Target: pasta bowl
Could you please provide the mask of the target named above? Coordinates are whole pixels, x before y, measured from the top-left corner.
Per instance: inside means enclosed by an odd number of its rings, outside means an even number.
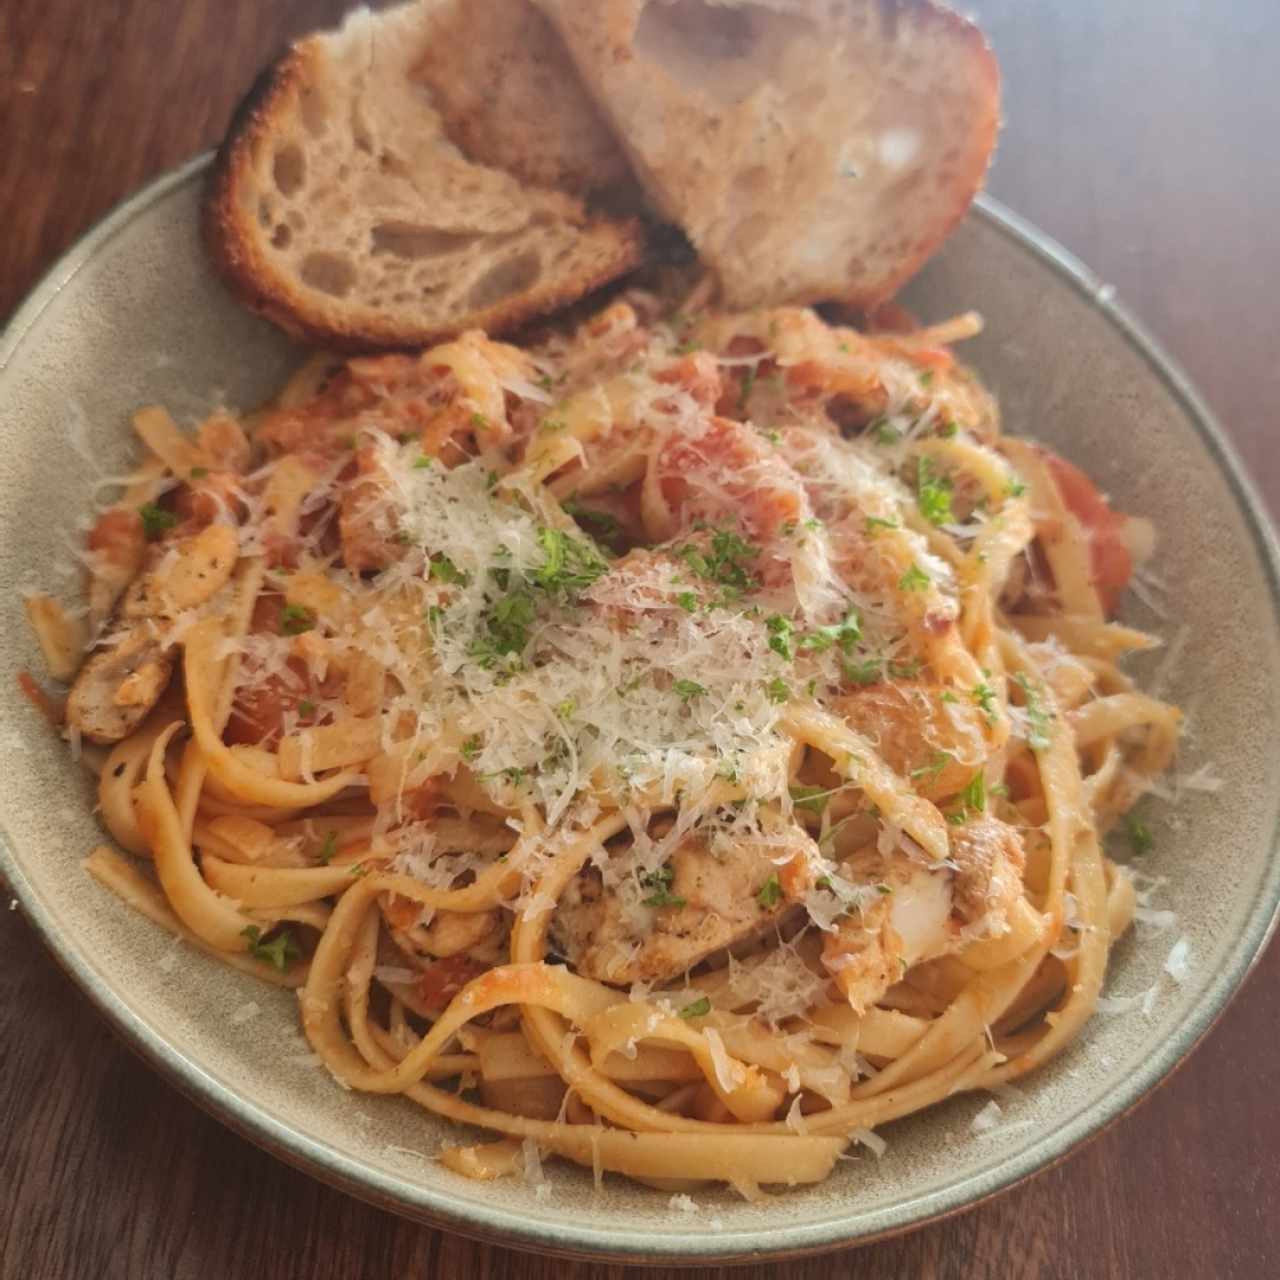
[[[1095,277],[1040,234],[985,199],[910,289],[907,303],[929,320],[977,308],[988,326],[963,352],[997,394],[1009,429],[1043,439],[1089,471],[1125,510],[1151,518],[1161,538],[1153,575],[1127,607],[1132,621],[1166,636],[1166,649],[1146,658],[1145,681],[1187,710],[1190,730],[1172,779],[1141,811],[1155,838],[1142,870],[1164,881],[1136,931],[1115,949],[1102,1010],[1066,1052],[1027,1080],[1016,1098],[958,1097],[885,1129],[886,1150],[854,1149],[829,1181],[751,1205],[725,1190],[674,1196],[549,1161],[543,1181],[466,1182],[433,1158],[456,1135],[406,1101],[346,1092],[317,1067],[298,1031],[297,1002],[181,945],[105,891],[79,865],[101,839],[88,780],[18,691],[18,673],[40,666],[20,605],[23,590],[58,588],[74,598],[76,529],[101,480],[128,470],[134,448],[127,417],[139,403],[160,402],[187,421],[219,402],[249,407],[276,389],[303,354],[273,329],[236,307],[207,269],[196,231],[203,158],[153,184],[106,219],[63,259],[11,320],[0,343],[0,599],[0,826],[0,870],[53,953],[128,1041],[173,1083],[249,1138],[322,1180],[404,1215],[506,1244],[569,1255],[693,1263],[806,1254],[893,1233],[965,1207],[1051,1164],[1135,1103],[1188,1053],[1229,999],[1270,935],[1280,900],[1280,860],[1275,857],[1280,789],[1280,604],[1275,538],[1219,427],[1185,379]]]

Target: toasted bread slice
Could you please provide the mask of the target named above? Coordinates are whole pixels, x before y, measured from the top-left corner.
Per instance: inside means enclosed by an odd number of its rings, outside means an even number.
[[[994,57],[976,26],[930,0],[594,0],[535,0],[557,25],[584,81],[613,123],[656,207],[684,228],[732,306],[839,300],[868,307],[888,297],[920,266],[964,213],[984,178],[998,130],[999,76]]]
[[[298,337],[336,350],[369,350],[420,347],[473,326],[500,333],[564,305],[632,268],[643,253],[638,223],[592,215],[575,195],[524,184],[510,174],[469,161],[448,139],[428,93],[410,74],[422,57],[432,5],[413,3],[374,14],[359,9],[335,32],[314,35],[293,46],[264,74],[240,106],[213,169],[204,210],[204,233],[213,260],[243,301]]]
[[[473,0],[436,0],[431,4],[423,56],[412,73],[428,86],[450,137],[472,160],[499,168],[532,185],[609,198],[610,207],[640,207],[644,200],[625,154],[580,79],[572,61],[550,21],[528,0],[486,0],[481,24]]]

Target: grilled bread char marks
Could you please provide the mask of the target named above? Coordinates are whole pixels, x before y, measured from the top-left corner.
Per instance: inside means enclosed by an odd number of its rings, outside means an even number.
[[[725,300],[734,307],[839,299],[866,307],[888,297],[923,263],[967,209],[985,174],[998,130],[999,80],[995,59],[976,26],[931,0],[603,0],[535,0],[557,25],[587,86],[605,110],[656,207],[685,230],[705,263],[717,272]]]
[[[562,191],[528,186],[503,171],[470,161],[449,141],[429,93],[411,71],[421,60],[433,5],[409,4],[375,15],[357,10],[338,31],[313,35],[295,45],[264,73],[238,110],[214,166],[205,203],[203,232],[214,262],[241,299],[295,336],[336,349],[354,351],[421,347],[471,327],[499,333],[566,304],[632,268],[642,256],[638,224],[590,214],[579,198]]]

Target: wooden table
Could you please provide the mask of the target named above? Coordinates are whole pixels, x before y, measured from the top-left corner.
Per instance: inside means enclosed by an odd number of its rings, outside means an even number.
[[[1182,362],[1223,418],[1275,511],[1280,509],[1280,458],[1271,433],[1280,399],[1275,290],[1280,271],[1277,55],[1280,13],[1276,0],[972,0],[1005,66],[1007,127],[990,189],[1098,268]],[[621,1268],[543,1261],[428,1230],[355,1202],[275,1162],[188,1104],[135,1060],[54,964],[18,913],[0,911],[0,1277],[9,1280],[384,1276],[554,1278],[619,1276]],[[1273,947],[1239,998],[1189,1063],[1139,1111],[1059,1167],[974,1211],[900,1239],[825,1259],[737,1272],[782,1277],[1260,1277],[1280,1270],[1280,1111],[1275,1054],[1280,1022],[1280,948]],[[291,37],[339,16],[342,0],[0,0],[0,314],[8,313],[54,257],[126,193],[217,139],[237,98],[269,55]]]

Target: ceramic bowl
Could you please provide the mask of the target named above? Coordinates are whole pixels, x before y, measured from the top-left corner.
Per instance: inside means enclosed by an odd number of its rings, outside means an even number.
[[[1221,791],[1186,790],[1176,806],[1148,800],[1143,808],[1156,838],[1145,870],[1167,879],[1158,904],[1177,913],[1178,925],[1159,934],[1142,927],[1117,947],[1106,990],[1122,997],[1155,988],[1148,1011],[1096,1017],[1072,1048],[1025,1084],[991,1130],[972,1130],[986,1097],[963,1097],[886,1128],[887,1152],[842,1161],[828,1183],[748,1205],[727,1191],[699,1194],[693,1213],[673,1210],[666,1195],[610,1177],[598,1193],[588,1172],[549,1163],[550,1195],[539,1198],[521,1182],[470,1183],[441,1168],[432,1155],[453,1134],[409,1102],[348,1092],[307,1062],[294,999],[176,944],[93,882],[79,862],[103,836],[92,815],[92,791],[77,765],[17,691],[17,672],[42,669],[18,599],[24,587],[76,590],[69,554],[100,477],[127,470],[135,454],[127,417],[139,403],[161,402],[186,423],[217,402],[249,407],[274,390],[301,355],[284,337],[234,304],[205,266],[195,216],[206,158],[157,181],[118,209],[61,260],[8,324],[0,348],[0,867],[56,958],[135,1048],[190,1096],[255,1142],[321,1179],[408,1216],[519,1247],[624,1260],[701,1262],[813,1252],[895,1232],[973,1203],[1048,1165],[1131,1106],[1189,1051],[1227,1001],[1267,939],[1280,897],[1276,823],[1280,794],[1280,657],[1276,547],[1259,503],[1223,435],[1194,390],[1093,275],[993,201],[983,200],[909,291],[908,302],[926,319],[978,308],[988,328],[963,351],[1001,398],[1007,430],[1041,438],[1086,468],[1125,510],[1153,518],[1162,540],[1147,604],[1133,600],[1128,616],[1174,640],[1176,662],[1148,664],[1190,716],[1179,773],[1210,767]],[[1190,971],[1179,985],[1163,969],[1173,943],[1186,936]],[[261,1011],[249,1022],[230,1017],[252,1001]]]

